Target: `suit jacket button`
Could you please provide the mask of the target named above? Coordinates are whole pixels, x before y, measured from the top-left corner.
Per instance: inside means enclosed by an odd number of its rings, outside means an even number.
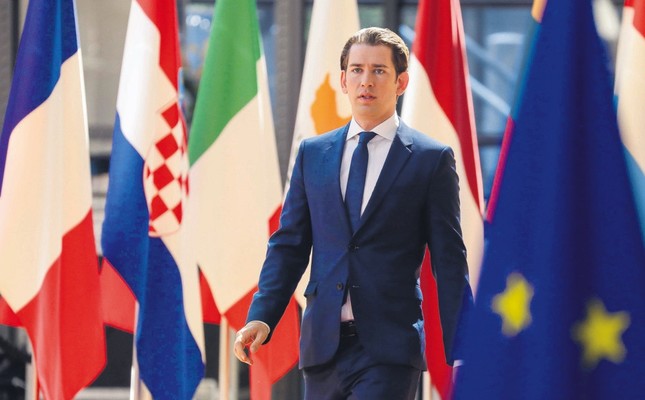
[[[338,282],[336,286],[337,290],[343,290],[344,285],[342,284],[344,283]]]
[[[348,246],[350,251],[357,251],[359,248],[359,246],[355,244],[351,244]]]

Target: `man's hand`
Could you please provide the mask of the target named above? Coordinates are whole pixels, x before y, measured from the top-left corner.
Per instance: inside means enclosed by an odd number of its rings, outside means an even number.
[[[242,362],[252,365],[253,361],[246,352],[245,349],[248,345],[251,353],[255,353],[266,339],[269,333],[269,328],[263,323],[256,321],[252,321],[248,323],[237,333],[234,345],[234,352],[237,358]]]

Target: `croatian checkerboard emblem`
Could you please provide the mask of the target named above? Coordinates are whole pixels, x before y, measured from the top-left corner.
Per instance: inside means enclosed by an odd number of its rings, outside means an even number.
[[[186,198],[188,194],[188,165],[186,131],[179,104],[175,102],[160,114],[162,118],[155,136],[155,144],[149,149],[144,166],[144,189],[149,212],[149,235],[154,236],[163,236],[177,231],[181,225]]]

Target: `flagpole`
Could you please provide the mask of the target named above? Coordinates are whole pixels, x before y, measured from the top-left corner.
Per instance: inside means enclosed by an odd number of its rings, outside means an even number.
[[[130,396],[130,400],[152,400],[152,396],[151,394],[141,379],[137,356],[136,337],[137,325],[139,309],[139,305],[138,301],[135,305],[133,332],[133,345],[131,375]]]
[[[138,364],[136,360],[136,338],[133,337],[133,351],[131,371],[130,397],[130,400],[139,400],[139,373]]]
[[[26,364],[25,377],[25,399],[39,400],[39,388],[36,364],[35,355],[32,349],[30,341],[28,339],[27,343],[31,354],[31,361]]]
[[[230,369],[229,338],[229,324],[226,317],[222,315],[220,326],[220,338],[219,361],[219,374],[218,378],[219,390],[219,400],[229,400],[229,391]]]
[[[430,374],[427,370],[422,373],[422,400],[433,400],[432,391],[432,387]]]
[[[229,363],[229,391],[231,400],[235,400],[239,398],[239,369],[240,363],[236,357],[233,350],[234,343],[233,342],[235,335],[235,331],[230,328],[228,329],[229,335],[228,347],[229,351],[228,357]]]
[[[141,379],[140,376],[138,364],[136,361],[136,354],[133,357],[133,364],[131,370],[131,379],[130,396],[130,400],[151,400],[153,399],[151,394]]]

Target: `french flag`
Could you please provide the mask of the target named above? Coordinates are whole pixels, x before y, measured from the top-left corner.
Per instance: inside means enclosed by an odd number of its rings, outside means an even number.
[[[204,346],[198,271],[196,264],[190,260],[189,240],[183,214],[189,193],[186,127],[179,102],[180,60],[176,2],[172,0],[133,0],[129,16],[117,104],[102,243],[105,260],[104,268],[113,268],[127,284],[138,302],[135,340],[136,356],[140,377],[155,399],[190,399],[204,374],[203,350]]]
[[[0,295],[14,313],[12,322],[25,328],[32,344],[38,380],[45,399],[70,399],[97,377],[105,365],[105,340],[100,298],[99,274],[93,230],[91,206],[92,200],[86,110],[81,55],[77,36],[74,0],[30,0],[28,8],[0,142]]]

